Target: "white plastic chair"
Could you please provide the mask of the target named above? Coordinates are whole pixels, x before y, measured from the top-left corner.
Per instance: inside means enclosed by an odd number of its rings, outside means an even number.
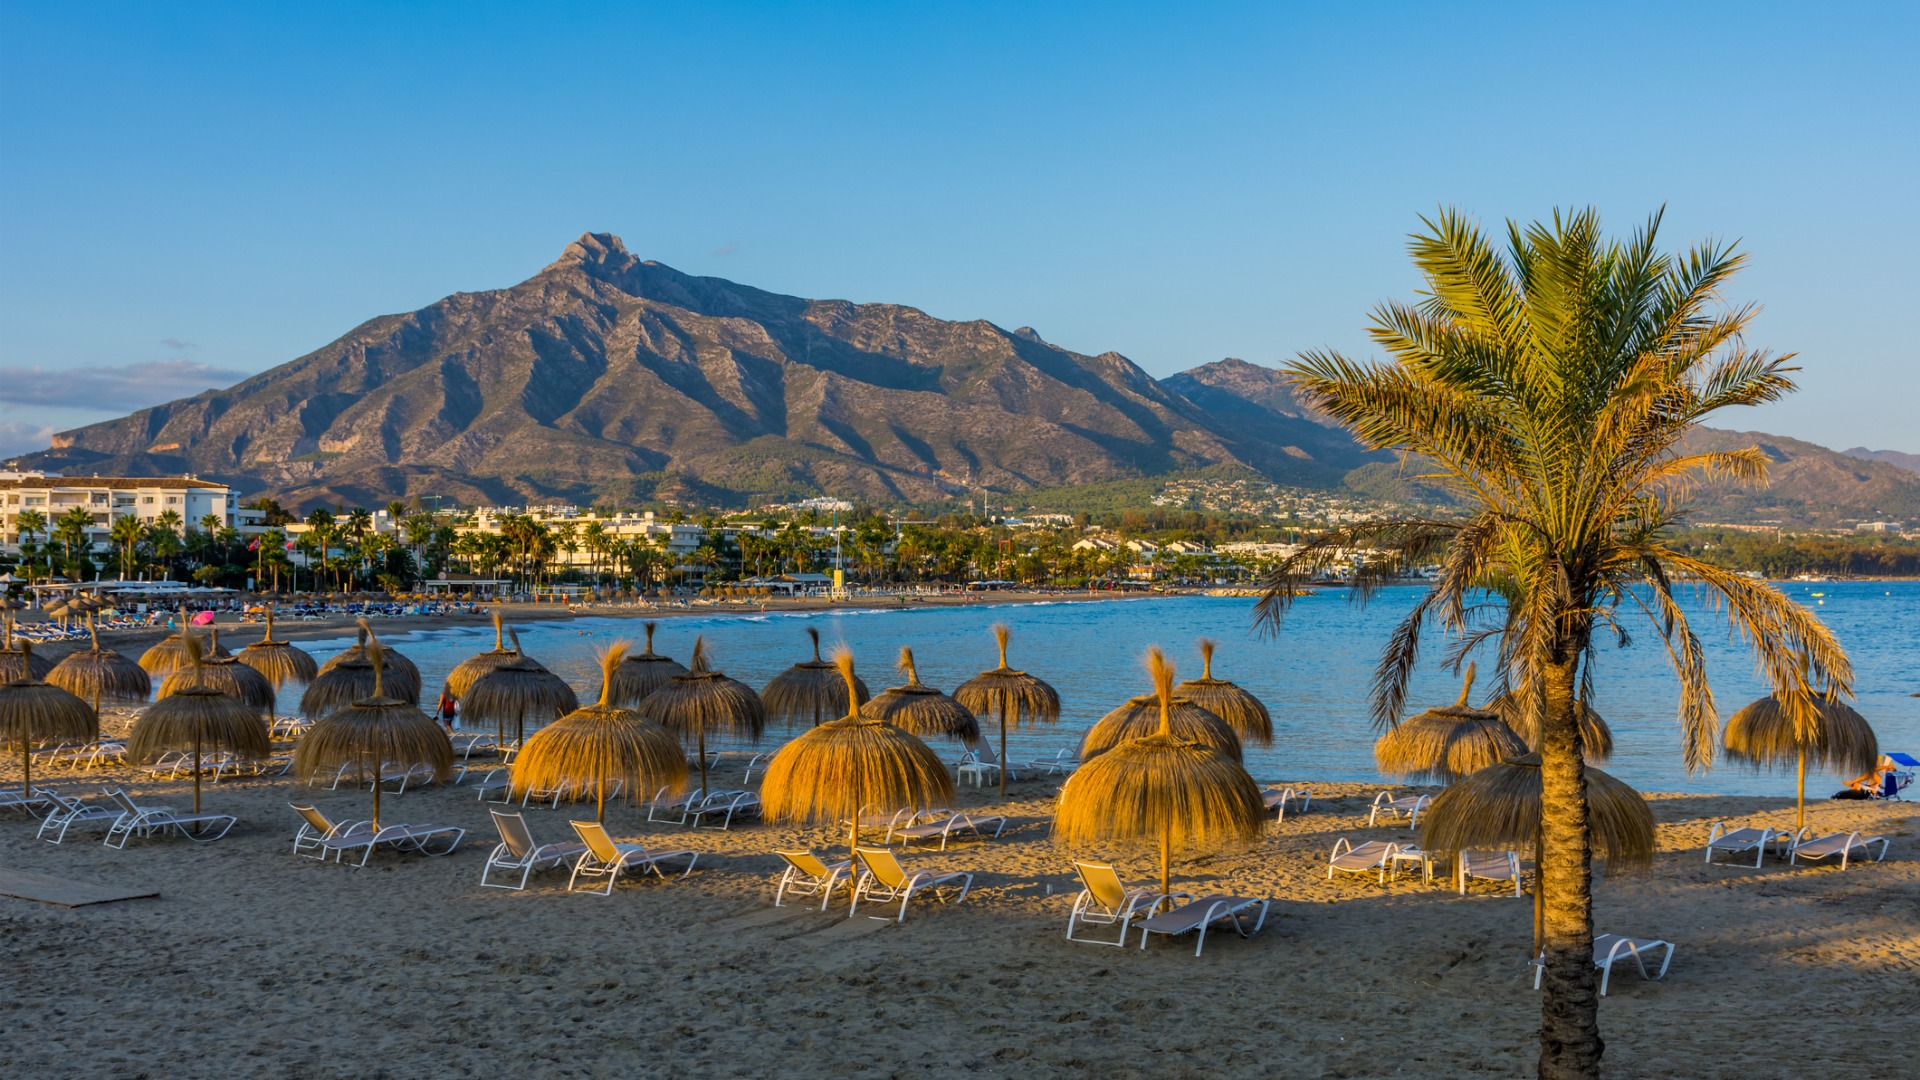
[[[1165,903],[1170,903],[1175,899],[1191,899],[1188,894],[1180,893],[1164,896],[1149,888],[1126,889],[1113,865],[1074,860],[1074,865],[1084,887],[1076,898],[1066,933],[1067,941],[1124,947],[1134,919],[1150,917]],[[1088,926],[1121,927],[1118,940],[1075,935],[1076,927]]]
[[[1599,934],[1594,937],[1594,965],[1604,972],[1599,992],[1602,997],[1607,995],[1612,965],[1620,958],[1631,957],[1645,980],[1653,981],[1664,977],[1673,958],[1674,944],[1658,939],[1638,939],[1610,934]],[[1662,947],[1666,951],[1656,974],[1649,974],[1646,964],[1645,953]],[[1539,956],[1532,961],[1536,968],[1535,989],[1539,990],[1544,974],[1544,956]]]
[[[850,860],[827,864],[809,850],[782,850],[774,852],[788,864],[776,889],[775,907],[781,907],[785,895],[805,896],[822,895],[820,910],[824,911],[831,901],[833,889],[840,883],[852,884],[852,864]]]
[[[956,872],[942,874],[924,870],[906,872],[891,849],[862,847],[854,850],[855,856],[864,869],[857,882],[850,910],[850,919],[857,913],[858,904],[863,896],[884,904],[899,899],[900,907],[896,922],[903,922],[908,902],[917,893],[938,892],[959,884],[958,894],[949,900],[942,896],[943,902],[956,904],[964,900],[970,890],[973,874]]]
[[[502,841],[492,849],[483,870],[480,885],[517,891],[525,889],[531,874],[537,870],[561,868],[587,849],[582,843],[558,843],[541,845],[534,841],[522,814],[492,809],[491,814]],[[508,872],[519,871],[519,880],[512,884],[490,881],[489,876],[496,870]]]
[[[1372,805],[1367,824],[1373,827],[1378,816],[1384,812],[1394,817],[1406,817],[1410,828],[1416,827],[1419,814],[1431,803],[1433,797],[1429,795],[1408,796],[1394,799],[1391,788],[1378,793]]]

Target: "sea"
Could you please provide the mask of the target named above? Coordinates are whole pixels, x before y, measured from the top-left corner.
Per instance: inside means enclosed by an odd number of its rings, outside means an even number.
[[[1009,741],[1013,761],[1050,757],[1127,698],[1151,691],[1144,654],[1155,643],[1167,651],[1180,679],[1200,676],[1199,637],[1218,641],[1213,676],[1241,684],[1267,704],[1275,722],[1272,748],[1246,747],[1246,764],[1257,780],[1290,782],[1379,780],[1371,758],[1370,679],[1392,629],[1415,604],[1422,586],[1386,587],[1362,606],[1338,587],[1298,598],[1276,634],[1255,630],[1249,598],[1180,596],[1082,602],[994,603],[941,607],[878,601],[825,612],[706,611],[660,620],[654,648],[686,663],[696,637],[704,638],[714,667],[757,688],[790,664],[812,656],[804,629],[817,627],[827,648],[844,644],[854,652],[857,671],[874,692],[901,682],[893,667],[900,646],[912,646],[922,682],[947,690],[998,662],[990,626],[1005,621],[1013,632],[1008,662],[1053,684],[1063,711],[1057,724],[1020,727]],[[1623,614],[1632,641],[1624,648],[1607,641],[1595,662],[1594,706],[1613,729],[1616,750],[1604,769],[1643,792],[1791,795],[1792,771],[1760,773],[1727,762],[1689,773],[1681,759],[1676,684],[1660,636],[1644,616]],[[1819,616],[1833,630],[1854,664],[1856,707],[1875,728],[1882,749],[1920,754],[1920,582],[1779,582],[1775,587]],[[599,686],[595,651],[616,640],[641,638],[638,619],[585,616],[575,620],[531,623],[518,628],[524,651],[569,680],[586,700]],[[1768,692],[1747,649],[1704,596],[1683,601],[1702,645],[1721,718]],[[418,664],[431,696],[453,664],[493,646],[491,628],[462,626],[382,636]],[[1411,682],[1410,711],[1454,702],[1461,678],[1441,665],[1449,641],[1434,627],[1424,639],[1420,666]],[[1808,795],[1828,795],[1848,778],[1809,773]],[[321,660],[352,643],[345,638],[304,643]],[[786,733],[770,726],[760,749],[773,749]],[[1471,698],[1477,705],[1493,692],[1484,679]],[[297,707],[297,689],[290,688],[282,708]]]

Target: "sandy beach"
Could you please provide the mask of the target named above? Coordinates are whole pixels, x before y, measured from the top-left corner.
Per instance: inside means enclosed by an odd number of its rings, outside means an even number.
[[[20,813],[0,818],[0,867],[87,882],[157,888],[160,897],[74,908],[0,899],[0,930],[19,985],[0,999],[0,1044],[10,1077],[798,1076],[1054,1076],[1165,1077],[1531,1075],[1539,1003],[1526,962],[1530,904],[1483,884],[1461,898],[1446,884],[1326,877],[1325,856],[1337,837],[1402,839],[1406,827],[1363,824],[1374,784],[1320,785],[1311,813],[1289,818],[1247,849],[1177,860],[1176,886],[1274,898],[1267,930],[1250,940],[1210,935],[1202,958],[1178,940],[1125,951],[1062,940],[1077,885],[1047,826],[1055,779],[1013,784],[1005,837],[908,853],[907,865],[974,872],[977,884],[964,905],[915,904],[904,924],[848,917],[844,895],[827,910],[772,906],[778,846],[844,850],[838,833],[749,823],[726,832],[649,823],[625,805],[608,813],[615,835],[701,853],[688,880],[622,882],[610,898],[564,892],[565,873],[540,876],[524,894],[477,886],[493,834],[487,809],[467,787],[427,788],[385,801],[386,820],[460,824],[470,831],[455,855],[437,859],[379,854],[364,871],[294,857],[289,801],[310,799],[334,819],[366,817],[367,793],[308,789],[283,778],[209,784],[205,806],[241,816],[230,836],[209,845],[155,838],[110,851],[96,830],[50,846]],[[1845,869],[1703,865],[1700,850],[1712,822],[1789,823],[1791,799],[1653,795],[1661,850],[1651,871],[1598,884],[1599,928],[1667,938],[1680,948],[1664,983],[1619,970],[1601,1011],[1609,1076],[1782,1078],[1882,1071],[1906,1055],[1920,1001],[1920,880],[1913,803],[1817,802],[1810,813],[1817,829],[1865,830],[1894,838],[1888,861]],[[124,769],[44,778],[75,793],[124,782],[145,800],[189,806],[190,786]],[[592,811],[528,809],[537,839],[569,839],[568,818]],[[1147,849],[1098,850],[1143,885],[1155,862]],[[960,788],[963,809],[993,805],[994,792]],[[718,779],[737,783],[745,756],[724,761]]]

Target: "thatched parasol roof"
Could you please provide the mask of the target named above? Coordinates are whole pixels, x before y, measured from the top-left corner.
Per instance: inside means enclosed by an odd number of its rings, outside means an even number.
[[[1578,703],[1579,712],[1578,717],[1584,759],[1590,762],[1603,762],[1611,756],[1614,743],[1610,728],[1601,716],[1584,702]],[[1514,695],[1504,692],[1488,700],[1484,708],[1499,715],[1530,749],[1537,750],[1539,746],[1539,734],[1533,718]]]
[[[33,743],[40,741],[80,742],[95,738],[98,731],[98,716],[85,701],[66,690],[29,676],[12,678],[0,685],[0,742],[16,745],[20,748],[24,776],[23,791],[31,793],[31,754]],[[20,665],[30,672],[33,660],[31,643],[22,641],[20,647]]]
[[[1453,705],[1433,708],[1399,723],[1375,743],[1374,754],[1378,768],[1385,774],[1403,777],[1413,781],[1448,784],[1485,767],[1525,754],[1528,748],[1496,713],[1467,706],[1475,673],[1474,665],[1468,665],[1459,699]]]
[[[992,627],[999,653],[998,668],[977,675],[956,689],[953,697],[977,716],[997,714],[1000,727],[1000,760],[1006,760],[1008,730],[1019,726],[1023,718],[1042,723],[1054,723],[1060,716],[1060,704],[1057,691],[1043,680],[1008,666],[1007,657],[1010,630],[1006,624],[996,624]],[[999,772],[1000,793],[1004,798],[1007,770],[1002,768]]]
[[[1173,669],[1157,646],[1149,651],[1148,664],[1161,708],[1161,726],[1155,733],[1124,742],[1075,770],[1061,790],[1054,820],[1055,834],[1068,845],[1082,845],[1106,840],[1153,839],[1160,844],[1162,893],[1170,893],[1170,854],[1176,848],[1205,848],[1259,837],[1266,818],[1258,786],[1237,760],[1215,747],[1176,736],[1171,727]]]
[[[317,718],[345,708],[354,702],[374,696],[375,668],[367,644],[371,636],[371,626],[363,619],[358,621],[360,642],[320,666],[319,672],[303,692],[300,704],[301,713],[310,718]],[[381,694],[411,704],[418,704],[420,684],[416,675],[410,677],[405,670],[386,666],[388,660],[395,654],[381,646]]]
[[[309,683],[318,675],[318,664],[310,654],[286,641],[273,639],[273,611],[270,606],[265,612],[265,634],[262,640],[248,645],[239,654],[240,661],[263,675],[275,691],[289,684],[302,685]]]
[[[387,766],[406,768],[425,765],[433,769],[437,780],[444,781],[452,770],[453,752],[448,735],[414,704],[384,694],[384,651],[370,631],[363,651],[374,671],[369,695],[321,718],[295,747],[293,773],[310,783],[334,773],[344,764],[362,764],[376,779]],[[381,784],[373,786],[373,821],[378,829]]]
[[[813,655],[811,660],[796,663],[770,680],[760,695],[770,720],[816,724],[828,719],[845,715],[869,700],[871,695],[865,684],[856,677],[851,684],[855,697],[851,707],[848,701],[848,685],[837,672],[834,664],[821,659],[818,628],[808,627],[806,631],[811,640]]]
[[[1079,757],[1084,763],[1126,741],[1152,735],[1161,728],[1161,703],[1156,694],[1135,697],[1107,714],[1087,731],[1080,744]],[[1232,726],[1215,714],[1181,696],[1174,696],[1169,710],[1171,733],[1178,738],[1214,747],[1238,762],[1242,760],[1242,746]]]
[[[1804,715],[1811,723],[1795,723],[1789,704],[1773,694],[1746,705],[1729,718],[1723,733],[1723,745],[1729,759],[1755,769],[1770,769],[1794,763],[1797,769],[1799,826],[1804,826],[1805,778],[1807,767],[1828,768],[1853,776],[1875,769],[1880,753],[1876,735],[1864,717],[1845,702],[1810,693]]]
[[[468,725],[490,721],[500,726],[513,723],[517,739],[523,738],[528,724],[539,727],[575,710],[580,706],[575,691],[560,677],[529,657],[517,656],[514,660],[494,668],[471,683],[462,699],[462,721]]]
[[[115,650],[95,647],[76,651],[62,658],[45,677],[47,681],[94,703],[96,710],[102,700],[126,703],[144,703],[152,692],[151,677],[137,662]]]
[[[0,682],[29,676],[42,680],[52,669],[54,662],[51,658],[26,651],[14,644],[14,613],[27,607],[27,603],[17,597],[0,597],[0,621],[5,628],[0,636]]]
[[[861,813],[889,813],[901,809],[930,807],[952,802],[952,785],[945,763],[916,736],[888,723],[850,711],[848,715],[813,727],[784,745],[770,760],[761,789],[762,814],[768,821],[802,823],[851,822],[850,846],[857,846]],[[836,653],[834,664],[848,698],[854,695],[856,681],[851,653],[843,649]]]
[[[1187,680],[1175,686],[1176,701],[1183,698],[1211,713],[1227,723],[1242,742],[1252,742],[1261,746],[1271,746],[1273,739],[1271,716],[1264,704],[1250,692],[1230,681],[1214,679],[1210,670],[1217,644],[1209,639],[1203,638],[1198,641],[1203,661],[1203,673],[1200,679]]]
[[[649,695],[664,685],[675,675],[685,674],[688,668],[667,656],[654,653],[651,647],[657,623],[649,621],[644,624],[646,638],[645,651],[635,654],[630,653],[610,676],[612,702],[623,708],[634,708]]]
[[[413,704],[419,701],[422,682],[418,668],[411,660],[393,648],[383,646],[383,663],[385,670],[384,690]],[[372,633],[370,624],[363,618],[359,619],[358,643],[321,663],[318,673],[323,675],[339,665],[368,663],[366,644]],[[411,692],[405,691],[410,684]]]
[[[163,678],[189,662],[184,643],[187,636],[193,634],[190,626],[183,617],[179,634],[168,636],[147,649],[139,659],[140,665],[152,675]],[[231,654],[216,643],[210,648],[202,640],[202,656],[224,657]]]
[[[977,718],[954,698],[922,683],[918,677],[911,648],[902,646],[898,666],[908,676],[905,685],[889,688],[859,708],[861,716],[884,721],[915,735],[924,737],[941,736],[954,738],[970,744],[981,736]]]
[[[512,648],[507,647],[504,640],[505,630],[502,614],[497,610],[491,614],[496,636],[494,650],[472,656],[462,661],[446,676],[445,691],[454,697],[464,700],[473,684],[487,674],[499,668],[523,659],[530,663],[537,663],[522,655],[516,635]]]
[[[699,754],[702,790],[708,787],[704,738],[709,730],[732,733],[757,742],[765,729],[766,715],[763,703],[750,687],[709,668],[703,638],[696,638],[690,671],[675,677],[640,703],[638,710],[676,734],[684,744],[692,741]]]
[[[127,757],[138,763],[151,762],[166,751],[192,749],[194,763],[195,813],[200,810],[200,760],[203,753],[229,752],[253,759],[270,754],[269,732],[257,708],[199,679],[203,670],[199,639],[186,637],[181,646],[188,656],[187,666],[170,676],[159,700],[144,710],[135,722],[127,743]],[[265,680],[250,669],[246,669],[255,679]]]
[[[603,821],[606,792],[617,782],[622,783],[631,798],[646,798],[663,786],[678,792],[685,789],[688,771],[685,754],[678,740],[659,724],[634,711],[613,705],[610,696],[614,670],[621,664],[630,643],[616,642],[600,655],[603,678],[600,701],[572,711],[531,735],[516,756],[512,768],[513,786],[517,791],[591,788],[595,794],[598,821]]]
[[[158,698],[164,699],[189,686],[204,686],[226,695],[257,711],[266,711],[274,705],[276,691],[263,674],[229,655],[208,657],[202,660],[197,667],[179,669],[168,675],[159,687]],[[217,647],[217,630],[212,636],[212,645]]]

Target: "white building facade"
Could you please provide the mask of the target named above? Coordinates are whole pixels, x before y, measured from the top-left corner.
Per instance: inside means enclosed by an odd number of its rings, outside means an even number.
[[[27,472],[0,471],[0,546],[17,553],[21,537],[19,522],[22,513],[37,512],[44,521],[33,537],[44,544],[48,531],[58,526],[61,518],[79,508],[91,517],[87,538],[95,549],[110,547],[109,534],[114,521],[131,516],[150,526],[169,510],[178,515],[183,529],[201,530],[201,521],[212,514],[225,526],[232,526],[238,499],[227,485],[190,477],[66,477]]]

